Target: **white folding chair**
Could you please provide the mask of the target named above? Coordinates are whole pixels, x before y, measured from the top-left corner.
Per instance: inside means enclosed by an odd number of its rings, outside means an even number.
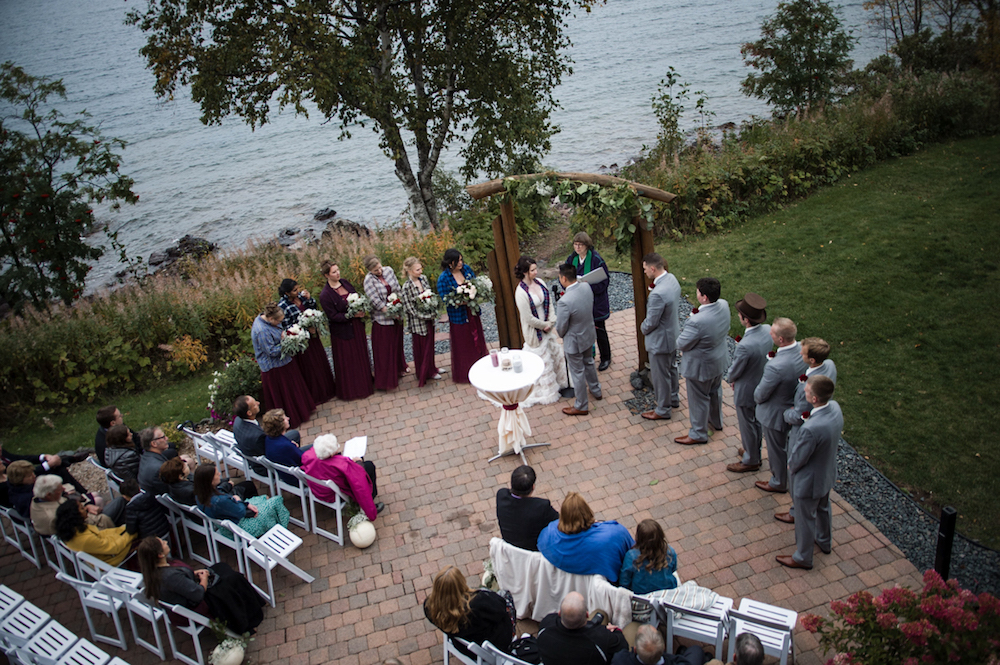
[[[482,647],[493,661],[497,665],[531,665],[530,663],[504,652],[487,640],[483,642]]]
[[[32,665],[56,665],[61,657],[65,655],[69,650],[73,646],[78,642],[79,638],[57,621],[50,621],[35,634],[23,648],[18,651],[19,659]]]
[[[730,638],[728,652],[728,661],[732,660],[735,649],[735,637],[746,631],[758,637],[766,655],[780,658],[780,665],[787,665],[789,655],[794,664],[794,646],[793,633],[797,620],[797,612],[746,598],[742,598],[738,610],[729,610],[728,617]]]
[[[217,448],[213,437],[209,434],[203,434],[196,432],[189,428],[185,427],[181,429],[191,440],[194,446],[197,460],[201,464],[201,459],[205,459],[215,464],[228,480],[229,476],[228,468],[224,462],[224,456],[221,451]]]
[[[0,626],[0,648],[8,652],[24,647],[30,640],[50,619],[49,615],[33,604],[27,601],[23,601],[14,608],[4,619]]]
[[[179,651],[173,629],[167,632],[174,658],[190,665],[204,665],[204,656],[200,642],[200,635],[209,625],[209,619],[181,605],[172,605],[161,601],[160,605],[168,612],[167,616],[171,626],[178,631],[191,637],[194,645],[195,659]],[[187,620],[187,625],[183,626],[173,621],[170,613]],[[231,631],[227,630],[227,634],[232,637],[240,637]]]
[[[270,470],[275,481],[276,493],[284,491],[299,497],[302,513],[302,520],[291,516],[288,521],[309,531],[308,499],[309,493],[307,483],[293,472],[298,467],[290,467],[276,463],[264,457],[259,457],[258,461]]]
[[[107,665],[111,658],[108,654],[87,640],[81,639],[58,661],[58,665]]]
[[[237,469],[244,477],[249,478],[246,474],[246,461],[243,455],[235,446],[235,440],[227,430],[221,430],[217,433],[212,433],[208,434],[211,438],[222,459],[222,463],[227,467],[226,476],[231,477],[228,471],[228,466]],[[222,432],[230,434],[227,438]]]
[[[460,638],[452,638],[443,632],[443,655],[444,665],[449,665],[452,657],[464,665],[483,665],[483,661],[479,658],[473,659],[459,651],[456,644],[458,642],[467,647],[470,643]]]
[[[94,641],[107,643],[123,650],[128,648],[119,612],[123,604],[110,593],[108,589],[97,582],[90,582],[73,577],[60,572],[56,574],[56,578],[74,588],[78,593],[89,630]],[[90,612],[91,608],[97,610],[108,616],[114,624],[116,635],[112,636],[98,633],[95,626]]]
[[[309,489],[308,497],[312,532],[316,534],[327,538],[342,546],[344,545],[344,529],[343,510],[347,502],[339,487],[331,480],[321,480],[308,475],[300,468],[293,468],[292,472],[304,482]],[[333,532],[320,527],[316,511],[317,504],[327,507],[335,511],[337,530]],[[322,486],[331,490],[335,497],[334,501],[323,500],[317,497],[309,484]]]
[[[54,561],[50,559],[50,564],[60,572],[73,577],[82,578],[78,561],[76,551],[72,550],[61,540],[56,535],[48,537],[54,553]]]
[[[222,522],[241,542],[246,565],[245,574],[249,582],[260,594],[265,596],[272,607],[276,607],[276,598],[273,581],[273,569],[280,565],[308,583],[314,582],[314,577],[290,562],[288,556],[303,543],[302,539],[280,525],[275,525],[258,539],[253,536],[229,520]],[[251,563],[255,563],[265,572],[267,583],[266,591],[254,582]]]
[[[224,546],[233,550],[237,559],[238,568],[241,573],[245,573],[243,543],[226,524],[231,523],[227,520],[217,520],[206,515],[198,508],[200,514],[203,516],[208,527],[212,542],[212,546],[214,562],[222,561],[219,546]]]
[[[23,596],[17,593],[5,585],[0,585],[0,623],[24,600]]]
[[[99,470],[105,475],[111,500],[115,499],[120,493],[119,487],[122,480],[108,468],[106,467],[94,457],[88,457],[87,461]]]
[[[25,521],[14,509],[0,506],[0,514],[9,522],[10,532],[2,519],[0,519],[0,528],[3,532],[3,536],[6,541],[20,551],[23,556],[34,564],[37,568],[41,568],[42,559],[36,546],[36,535],[30,523]]]
[[[265,484],[268,488],[268,493],[271,497],[277,494],[277,488],[276,475],[273,469],[269,464],[265,456],[251,457],[245,457],[246,465],[244,469],[247,478]],[[255,470],[251,461],[264,469],[264,474]]]
[[[181,504],[168,495],[158,495],[156,499],[172,513],[179,515],[184,534],[184,539],[188,546],[188,552],[191,559],[204,565],[209,566],[216,562],[215,554],[210,525],[203,513],[195,507]],[[208,556],[206,557],[194,551],[194,541],[191,534],[197,534],[205,539]]]
[[[108,576],[101,583],[113,597],[120,601],[125,608],[135,642],[155,654],[162,660],[167,660],[167,652],[166,643],[160,629],[161,621],[165,630],[170,631],[165,611],[148,600],[142,592],[130,587],[122,585],[120,581]],[[143,638],[137,627],[136,618],[142,619],[150,624],[153,638],[152,642]]]
[[[722,653],[723,645],[727,630],[726,614],[733,606],[733,599],[718,596],[716,602],[708,609],[699,611],[662,601],[654,601],[662,604],[667,610],[667,653],[673,653],[673,638],[682,637],[696,641],[714,645],[716,657]]]

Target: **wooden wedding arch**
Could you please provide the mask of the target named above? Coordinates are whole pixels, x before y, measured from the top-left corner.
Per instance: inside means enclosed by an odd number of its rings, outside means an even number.
[[[497,325],[500,344],[511,348],[522,348],[523,342],[514,296],[516,286],[513,269],[520,257],[519,241],[512,199],[504,196],[500,204],[500,215],[493,220],[494,249],[487,254],[489,272],[495,288]],[[583,173],[548,173],[518,175],[467,186],[466,190],[472,198],[478,200],[489,196],[507,193],[504,183],[506,179],[525,180],[543,177],[608,186],[628,185],[639,196],[666,203],[672,202],[676,195],[649,186],[606,175]],[[631,268],[634,296],[638,371],[646,367],[648,359],[640,326],[646,315],[647,293],[646,281],[642,266],[642,257],[655,250],[652,232],[643,216],[637,213],[632,218],[637,231],[633,234],[631,253]]]

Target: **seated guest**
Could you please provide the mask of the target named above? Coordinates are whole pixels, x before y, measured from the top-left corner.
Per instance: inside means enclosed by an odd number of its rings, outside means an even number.
[[[72,485],[75,491],[81,495],[87,495],[87,489],[71,475],[67,467],[68,463],[87,458],[82,454],[65,461],[58,455],[21,455],[7,451],[0,441],[0,463],[9,468],[14,461],[26,461],[33,464],[36,476],[51,473],[59,476],[64,483]],[[102,505],[96,497],[92,497],[93,502]]]
[[[266,436],[265,441],[265,455],[269,460],[285,466],[297,467],[302,465],[302,449],[286,436],[289,426],[289,419],[283,409],[273,409],[264,414],[262,421],[262,426]],[[278,473],[286,482],[292,483],[296,482],[294,478],[283,472]]]
[[[341,446],[335,435],[320,435],[314,442],[313,446],[302,454],[302,470],[310,476],[322,480],[332,480],[347,497],[359,505],[369,520],[374,520],[379,512],[384,508],[384,504],[373,500],[377,496],[376,469],[372,462],[359,459],[350,459],[341,454]],[[336,497],[328,487],[309,482],[310,491],[319,499],[325,501],[334,501]]]
[[[182,562],[171,558],[169,545],[166,540],[154,537],[142,539],[137,548],[137,557],[144,584],[144,594],[149,600],[183,606],[209,618],[216,618],[224,622],[228,629],[238,634],[253,633],[263,619],[262,608],[266,603],[243,576],[223,562],[213,564],[210,569],[194,570]]]
[[[487,640],[505,652],[509,652],[514,635],[515,622],[508,610],[506,602],[500,594],[486,589],[470,590],[462,573],[455,566],[447,566],[435,576],[432,587],[424,602],[424,612],[427,619],[434,625],[452,638],[456,637],[479,644]],[[457,648],[467,655],[472,656],[456,643]]]
[[[677,578],[673,575],[677,568],[677,556],[675,550],[667,544],[663,530],[656,520],[645,519],[636,528],[636,546],[627,552],[619,576],[619,585],[630,590],[639,595],[662,589],[674,589],[677,585]]]
[[[30,512],[31,521],[36,531],[41,535],[50,536],[55,534],[55,518],[58,507],[67,500],[64,485],[59,477],[51,474],[45,474],[36,479],[33,490],[34,499],[31,503]],[[96,505],[91,504],[85,506],[87,513],[85,522],[100,529],[113,528],[115,524],[112,518],[102,513]]]
[[[140,464],[140,456],[135,450],[132,431],[124,425],[114,425],[107,430],[106,445],[103,461],[104,466],[110,470],[121,480],[137,477]]]
[[[109,430],[114,426],[123,425],[123,417],[119,409],[114,405],[107,405],[98,410],[96,417],[99,427],[95,435],[95,452],[98,463],[106,466],[105,461],[107,444],[106,437]],[[138,434],[129,429],[132,434],[132,440],[136,454],[140,455],[142,452]]]
[[[558,521],[551,522],[538,536],[538,549],[551,564],[568,573],[585,575],[600,574],[613,584],[617,584],[624,556],[635,543],[627,529],[615,521],[595,522],[593,512],[579,493],[571,492],[566,497],[562,504]]]
[[[702,648],[696,645],[682,647],[678,654],[665,654],[665,641],[663,636],[655,626],[649,624],[645,624],[637,628],[635,640],[635,647],[633,651],[619,651],[612,660],[612,665],[703,665],[705,656]]]
[[[196,505],[194,490],[193,475],[187,460],[182,458],[174,458],[164,463],[160,470],[160,476],[168,488],[169,495],[180,504],[192,506]],[[217,489],[221,494],[235,495],[244,501],[257,495],[257,489],[252,481],[244,481],[234,485],[227,481],[219,482]]]
[[[199,465],[194,474],[194,491],[198,508],[212,519],[223,520],[228,519],[253,536],[259,538],[277,523],[287,528],[289,520],[289,513],[280,495],[272,498],[265,496],[255,496],[246,501],[235,495],[222,493],[218,489],[221,479],[219,472],[213,463]]]
[[[538,534],[551,522],[558,519],[559,515],[551,505],[549,500],[532,496],[536,479],[536,475],[531,466],[521,465],[512,472],[510,489],[502,488],[496,494],[496,507],[497,517],[503,540],[519,548],[537,552]]]
[[[741,633],[736,638],[736,644],[731,665],[763,665],[765,655],[762,644],[757,636],[749,633]],[[705,665],[723,665],[721,661],[717,659],[712,659]]]
[[[35,473],[35,468],[29,461],[19,460],[10,464],[7,468],[7,479],[9,490],[9,501],[14,510],[26,521],[30,520],[30,508],[33,497],[33,486],[36,478]]]
[[[161,467],[168,459],[166,452],[170,443],[161,428],[147,428],[140,433],[140,441],[144,452],[141,456],[137,477],[141,489],[155,496],[161,494],[167,493],[168,489],[166,485],[160,478],[159,472]]]
[[[563,599],[559,612],[546,615],[539,624],[537,643],[542,662],[546,665],[608,665],[616,653],[627,651],[629,646],[620,628],[612,625],[603,625],[602,621],[588,622],[586,602],[583,596],[576,592],[570,592]],[[605,621],[608,613],[601,612]]]
[[[56,534],[71,550],[86,552],[113,566],[117,566],[123,562],[129,553],[135,535],[125,533],[125,526],[101,530],[94,526],[86,523],[87,512],[85,506],[79,501],[69,499],[58,507],[56,514]]]
[[[245,395],[238,398],[234,403],[233,412],[235,418],[233,422],[233,433],[237,447],[246,457],[256,457],[265,456],[265,443],[266,435],[256,419],[258,413],[260,409],[260,404],[253,396]],[[297,430],[291,429],[285,432],[285,436],[296,444],[300,444],[300,435]],[[261,465],[255,463],[251,464],[255,471],[262,474],[266,473],[266,469]]]
[[[0,461],[0,506],[7,508],[12,507],[9,498],[9,486],[6,474],[6,465]]]
[[[141,490],[136,480],[131,478],[122,482],[120,486],[120,493],[127,502],[125,509],[125,520],[126,532],[130,534],[137,534],[139,539],[154,536],[168,538],[170,526],[165,509],[154,496]]]

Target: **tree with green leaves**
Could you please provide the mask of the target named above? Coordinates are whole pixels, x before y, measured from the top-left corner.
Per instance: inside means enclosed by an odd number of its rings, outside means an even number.
[[[96,128],[87,124],[90,115],[82,111],[77,120],[66,120],[59,110],[47,107],[49,96],[66,97],[62,82],[30,76],[10,61],[0,65],[0,295],[17,310],[28,303],[44,307],[55,297],[67,303],[80,296],[90,264],[103,254],[103,248],[86,243],[85,238],[95,224],[92,205],[108,200],[116,210],[122,201],[134,203],[139,199],[132,191],[133,180],[118,173],[120,157],[113,151],[126,145],[119,139],[105,139]]]
[[[549,120],[556,103],[551,93],[570,69],[564,27],[573,3],[589,10],[592,0],[536,0],[528,3],[505,0],[276,0],[268,3],[243,0],[149,0],[146,8],[128,15],[149,37],[141,51],[155,75],[158,95],[174,95],[178,85],[190,85],[193,100],[201,106],[203,123],[212,124],[233,113],[255,128],[267,122],[273,104],[303,114],[314,108],[325,120],[338,120],[342,138],[349,137],[351,127],[371,125],[407,194],[411,213],[422,228],[434,228],[439,217],[431,180],[442,151],[455,142],[462,143],[463,174],[467,179],[482,171],[494,177],[519,156],[544,154],[556,129]]]
[[[742,45],[741,50],[745,63],[757,71],[749,74],[742,84],[742,90],[746,95],[760,98],[770,103],[779,114],[835,100],[844,89],[853,61],[848,57],[855,41],[842,27],[834,8],[825,0],[793,0],[779,3],[776,13],[763,22],[760,40]]]

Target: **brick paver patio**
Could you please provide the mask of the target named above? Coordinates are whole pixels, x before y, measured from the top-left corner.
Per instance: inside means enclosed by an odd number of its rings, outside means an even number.
[[[371,548],[342,547],[292,527],[305,541],[292,560],[318,578],[310,586],[278,568],[276,585],[283,593],[276,609],[265,608],[265,619],[247,652],[247,662],[366,665],[394,656],[410,665],[442,662],[441,636],[423,617],[422,605],[434,573],[448,563],[464,569],[472,582],[482,574],[490,537],[499,536],[493,496],[520,462],[516,456],[486,463],[496,450],[497,408],[478,398],[471,386],[454,384],[450,378],[419,388],[410,374],[397,391],[356,402],[329,402],[302,429],[304,443],[327,431],[342,439],[361,434],[369,435],[369,457],[378,465],[380,498],[388,507],[376,522],[378,538]],[[600,375],[605,400],[591,403],[590,416],[573,418],[560,413],[567,401],[527,409],[535,440],[553,445],[526,452],[538,475],[537,493],[558,503],[568,490],[582,493],[600,519],[616,519],[631,531],[642,518],[658,519],[679,556],[679,575],[736,600],[747,597],[804,612],[825,612],[829,602],[865,588],[872,591],[897,584],[918,588],[921,583],[919,572],[880,532],[839,496],[834,496],[833,554],[817,553],[813,571],[789,570],[776,563],[775,555],[794,551],[794,527],[773,520],[773,512],[788,509],[790,497],[763,493],[752,485],[767,472],[736,475],[724,471],[740,443],[730,389],[725,391],[725,429],[704,446],[684,447],[671,441],[686,432],[688,414],[682,385],[682,403],[671,422],[650,422],[630,413],[623,401],[630,398],[629,373],[636,368],[633,310],[613,313],[608,326],[615,358],[611,368]],[[89,638],[76,593],[55,580],[50,570],[38,571],[9,546],[0,550],[0,579],[72,629]],[[799,629],[796,633],[797,663],[809,665],[825,662],[812,635]],[[159,662],[156,656],[134,645],[126,652],[108,651],[136,665]],[[439,357],[439,366],[447,367],[448,355]]]

